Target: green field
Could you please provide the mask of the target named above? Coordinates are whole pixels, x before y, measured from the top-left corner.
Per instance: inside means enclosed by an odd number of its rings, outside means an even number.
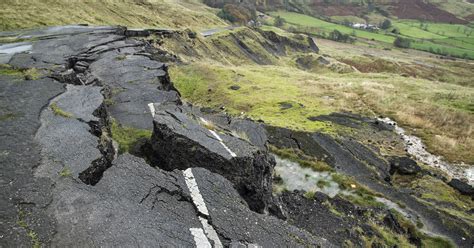
[[[393,26],[400,30],[400,36],[408,38],[412,40],[412,48],[415,49],[439,54],[465,58],[474,59],[474,29],[466,25],[454,24],[430,23],[423,23],[413,20],[392,20]],[[292,12],[278,11],[280,12],[271,12],[270,15],[274,16],[279,16],[285,19],[287,23],[287,28],[295,27],[299,30],[316,35],[326,34],[335,30],[359,38],[392,44],[396,36],[390,32],[381,30],[377,32],[372,32],[356,29],[339,24],[329,22],[310,16]]]
[[[281,11],[279,12],[271,12],[270,14],[273,16],[279,16],[285,19],[287,23],[291,24],[319,29],[322,32],[328,33],[334,30],[338,30],[343,33],[366,39],[374,40],[388,43],[392,43],[395,39],[395,37],[383,34],[375,33],[362,30],[358,29],[351,28],[343,25],[327,22],[320,19],[305,15],[292,12],[285,12]]]

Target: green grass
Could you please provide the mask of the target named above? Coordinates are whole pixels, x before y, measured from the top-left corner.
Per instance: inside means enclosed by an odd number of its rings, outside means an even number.
[[[315,171],[321,172],[322,171],[333,171],[335,170],[331,167],[325,162],[314,158],[304,154],[302,151],[293,149],[285,149],[279,148],[272,146],[270,146],[270,148],[271,152],[282,158],[298,163],[300,166],[313,169]],[[325,182],[321,182],[322,185]]]
[[[90,1],[86,4],[81,4],[77,1],[73,2],[61,0],[37,1],[28,1],[5,0],[0,3],[0,30],[9,30],[47,26],[81,23],[85,23],[93,25],[121,25],[138,28],[151,27],[191,28],[200,29],[225,26],[229,25],[216,16],[217,10],[210,8],[198,1],[191,0],[187,1],[157,0],[143,1],[139,0],[123,1],[116,0],[100,1]]]
[[[305,93],[301,88],[291,82],[299,77],[304,77],[305,74],[297,76],[290,70],[284,71],[277,67],[271,66],[245,66],[232,68],[203,63],[190,66],[179,66],[170,68],[170,72],[175,84],[185,99],[199,105],[217,108],[225,106],[227,113],[238,116],[247,116],[256,120],[260,119],[269,124],[282,127],[290,127],[296,129],[317,130],[331,132],[333,128],[329,123],[308,121],[307,117],[315,115],[328,114],[330,110],[320,105],[318,99],[302,97]],[[281,110],[280,102],[287,102],[293,105],[291,109]],[[229,87],[236,84],[242,87],[238,90],[230,90]]]
[[[70,177],[72,176],[72,172],[70,170],[66,165],[59,173],[60,176],[63,177]]]
[[[328,22],[324,21],[320,19],[309,16],[302,14],[291,12],[278,11],[280,12],[271,12],[270,14],[273,16],[280,16],[285,19],[287,23],[306,27],[315,28],[323,32],[328,33],[334,30],[338,30],[343,33],[351,35],[356,37],[388,43],[393,43],[396,37],[387,35],[356,29],[342,25]]]
[[[35,68],[25,69],[27,70],[22,70],[16,69],[7,64],[0,64],[0,75],[5,75],[12,76],[18,78],[20,78],[26,80],[36,80],[40,78],[42,74]]]
[[[55,102],[50,104],[50,108],[52,111],[56,116],[60,116],[66,118],[73,118],[73,115],[70,113],[63,110],[62,110]]]
[[[151,139],[152,131],[123,126],[116,121],[112,119],[110,128],[111,134],[112,139],[116,141],[119,145],[119,153],[123,153],[128,152],[133,149],[138,142],[143,139]]]

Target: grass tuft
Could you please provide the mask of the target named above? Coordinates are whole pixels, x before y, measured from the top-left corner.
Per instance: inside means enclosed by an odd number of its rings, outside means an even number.
[[[66,118],[73,118],[73,115],[70,113],[63,110],[58,106],[57,107],[57,103],[52,103],[50,106],[50,108],[56,116],[60,116]]]

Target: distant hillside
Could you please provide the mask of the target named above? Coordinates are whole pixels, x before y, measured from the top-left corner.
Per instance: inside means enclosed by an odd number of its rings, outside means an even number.
[[[392,16],[404,19],[412,19],[437,22],[461,24],[466,24],[471,19],[470,15],[474,14],[474,5],[463,0],[387,0],[370,1],[364,0],[242,0],[204,0],[205,3],[214,7],[221,7],[227,3],[235,3],[251,5],[255,6],[257,9],[265,11],[283,9],[308,14],[323,16],[357,16],[362,17],[371,13],[375,13],[386,16]]]

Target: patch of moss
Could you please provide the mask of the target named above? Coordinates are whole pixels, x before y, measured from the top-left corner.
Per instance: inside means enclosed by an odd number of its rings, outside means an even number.
[[[55,102],[50,104],[50,108],[56,116],[61,116],[65,118],[73,118],[73,115],[70,113],[63,110],[58,106],[57,107],[57,102],[56,104]]]
[[[381,194],[373,191],[365,186],[358,183],[351,177],[338,173],[333,173],[332,176],[333,180],[337,183],[342,190],[347,190],[353,194],[345,195],[342,196],[350,201],[354,204],[361,206],[383,207],[385,205],[377,201],[375,197],[381,197]]]
[[[115,60],[121,61],[126,59],[126,55],[119,55],[115,57]]]
[[[330,182],[329,182],[325,180],[320,179],[316,184],[318,187],[318,188],[322,189],[328,186],[330,186]]]
[[[325,162],[312,157],[305,154],[302,151],[293,149],[280,149],[274,146],[270,146],[270,151],[275,154],[282,158],[298,163],[300,166],[310,168],[316,171],[333,171],[335,170],[331,167]]]
[[[31,68],[23,71],[22,70],[25,80],[36,80],[40,78],[41,77],[41,73],[35,68]]]
[[[68,177],[72,176],[72,174],[70,170],[66,165],[59,173],[60,176],[63,177]]]
[[[0,115],[0,121],[3,121],[15,118],[15,114],[11,113],[5,113],[7,114]]]
[[[26,221],[26,218],[29,213],[24,210],[20,208],[18,212],[18,216],[17,225],[24,229],[31,241],[31,244],[33,248],[39,248],[41,247],[41,243],[39,239],[38,234],[32,229],[30,227]]]
[[[6,64],[0,64],[0,75],[4,75],[20,77],[23,76],[22,72],[20,70],[12,68],[10,65]]]
[[[308,199],[314,199],[315,195],[315,192],[313,191],[307,191],[309,192],[305,192],[304,197],[306,197]]]
[[[11,66],[7,64],[0,64],[0,75],[7,75],[25,79],[26,80],[36,80],[40,78],[41,74],[36,68],[32,68],[24,70],[25,69],[16,69]]]
[[[119,153],[123,153],[128,152],[137,145],[140,140],[147,139],[151,139],[152,131],[123,126],[116,121],[112,119],[110,127],[111,135],[112,139],[116,141],[119,145]]]
[[[111,105],[115,104],[114,100],[110,98],[105,98],[107,99],[103,99],[105,100],[103,101],[105,105],[109,106],[113,106]]]

